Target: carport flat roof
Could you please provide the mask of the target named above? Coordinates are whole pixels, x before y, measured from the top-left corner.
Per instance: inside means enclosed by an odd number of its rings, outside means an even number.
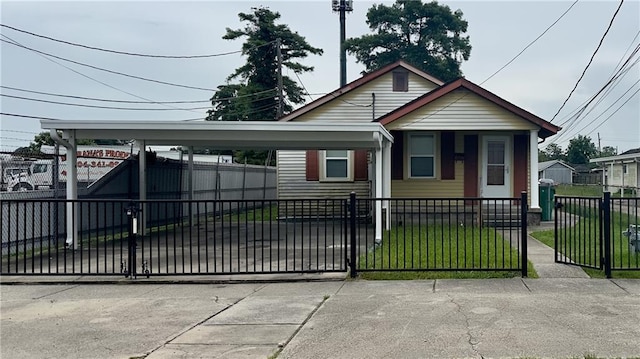
[[[245,121],[239,122],[207,121],[197,122],[158,121],[90,120],[83,121],[69,120],[41,120],[41,128],[49,130],[53,129],[69,133],[74,130],[76,139],[127,139],[144,140],[146,145],[206,146],[221,149],[278,149],[285,150],[322,149],[367,149],[379,147],[384,140],[393,142],[393,138],[383,126],[377,123],[348,122],[344,121],[336,122],[327,121],[322,123]]]

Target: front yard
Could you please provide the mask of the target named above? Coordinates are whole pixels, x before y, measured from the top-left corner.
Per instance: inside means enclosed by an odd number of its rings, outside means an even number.
[[[500,278],[520,276],[521,257],[518,252],[518,230],[487,227],[479,228],[474,226],[444,225],[415,226],[396,226],[385,232],[382,242],[359,257],[358,267],[361,279],[426,279],[449,278]],[[538,277],[529,263],[529,277]]]

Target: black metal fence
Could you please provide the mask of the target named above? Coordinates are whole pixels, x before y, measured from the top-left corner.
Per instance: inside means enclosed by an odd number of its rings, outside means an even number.
[[[104,275],[147,276],[165,275],[345,272],[350,269],[352,276],[367,271],[520,271],[524,277],[527,273],[526,218],[526,197],[505,199],[469,198],[445,199],[360,199],[353,196],[349,199],[245,200],[151,200],[143,201],[121,200],[3,200],[0,221],[2,240],[2,257],[0,273],[24,275]],[[376,216],[376,208],[384,208],[382,216]]]
[[[587,268],[604,270],[606,276],[610,278],[612,270],[640,270],[640,198],[612,198],[610,192],[605,192],[603,198],[593,197],[579,197],[555,196],[555,258],[556,262],[578,265]]]
[[[521,198],[489,198],[365,199],[355,200],[352,196],[350,213],[355,214],[363,212],[359,208],[373,208],[388,204],[389,216],[389,230],[382,231],[380,236],[376,239],[375,228],[357,217],[351,218],[351,259],[351,275],[355,276],[357,272],[381,271],[517,271],[526,277],[527,273],[527,197],[524,193]]]

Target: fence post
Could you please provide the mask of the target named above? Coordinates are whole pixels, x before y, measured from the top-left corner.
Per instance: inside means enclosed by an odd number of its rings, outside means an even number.
[[[355,278],[357,274],[356,263],[356,200],[356,193],[351,191],[349,202],[349,214],[350,236],[350,258],[349,262],[350,268],[350,274],[351,278]]]
[[[611,211],[611,207],[610,192],[604,192],[604,197],[602,206],[603,208],[603,230],[604,252],[603,257],[604,269],[606,278],[611,278]]]
[[[521,196],[521,239],[522,247],[521,256],[522,262],[521,266],[522,270],[521,275],[523,277],[527,277],[528,269],[528,235],[527,231],[528,211],[528,199],[527,192],[522,191]]]
[[[137,219],[137,207],[132,201],[127,208],[126,211],[129,220],[128,241],[128,259],[127,268],[125,272],[125,277],[129,277],[132,279],[136,279],[136,257],[137,259],[136,248],[137,244],[136,242],[137,226],[138,228]]]
[[[558,258],[559,258],[558,254],[559,242],[559,211],[561,207],[561,205],[558,200],[558,196],[554,196],[553,210],[554,226],[554,262],[558,262]]]

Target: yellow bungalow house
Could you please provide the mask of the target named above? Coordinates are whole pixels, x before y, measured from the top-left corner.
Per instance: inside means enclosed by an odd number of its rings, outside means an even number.
[[[469,197],[503,198],[516,197],[524,190],[530,193],[530,209],[539,212],[537,156],[538,141],[556,134],[560,128],[461,77],[446,84],[404,62],[399,61],[368,74],[310,103],[283,117],[280,121],[313,122],[376,122],[382,124],[394,137],[390,153],[391,188],[386,197],[398,198]],[[342,197],[354,190],[360,197],[374,197],[372,185],[374,166],[370,165],[373,157],[364,150],[318,150],[298,151],[284,150],[278,152],[278,197],[282,199],[305,197]]]

